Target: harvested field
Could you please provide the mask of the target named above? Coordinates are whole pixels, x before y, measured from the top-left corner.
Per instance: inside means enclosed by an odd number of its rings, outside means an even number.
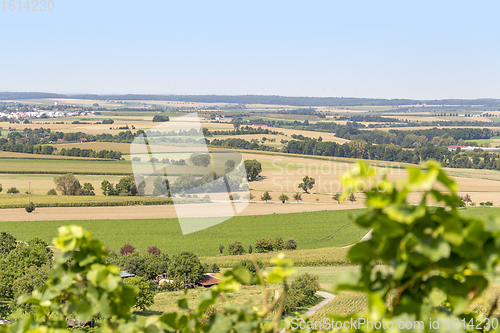
[[[25,210],[21,208],[0,210],[0,222],[13,221],[41,221],[66,220],[70,219],[79,220],[108,219],[145,219],[176,218],[177,214],[173,205],[162,205],[160,206],[131,206],[109,207],[61,207],[37,208],[32,214],[27,214]],[[238,216],[245,216],[277,214],[308,212],[332,210],[345,210],[362,208],[362,205],[351,205],[345,204],[341,205],[333,204],[329,205],[308,203],[291,204],[276,204],[255,202],[248,205]],[[193,209],[197,209],[199,206],[193,204]]]

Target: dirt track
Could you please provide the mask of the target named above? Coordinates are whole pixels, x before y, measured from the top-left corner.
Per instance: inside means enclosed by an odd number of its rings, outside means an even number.
[[[170,205],[166,206],[132,206],[110,207],[67,207],[37,208],[33,213],[29,214],[23,209],[0,209],[0,222],[15,221],[79,220],[106,219],[142,219],[173,218],[177,217],[174,206]],[[340,205],[336,204],[292,203],[283,204],[279,203],[250,203],[248,207],[239,215],[264,215],[276,213],[290,213],[311,211],[336,210],[363,208],[362,203],[352,204],[345,203]],[[193,205],[193,209],[198,208]]]

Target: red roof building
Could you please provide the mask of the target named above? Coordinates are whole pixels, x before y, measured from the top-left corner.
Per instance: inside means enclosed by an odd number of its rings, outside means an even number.
[[[202,279],[196,282],[196,284],[198,284],[204,287],[210,287],[219,283],[220,279],[215,276],[217,274],[213,273],[205,273],[205,277]]]

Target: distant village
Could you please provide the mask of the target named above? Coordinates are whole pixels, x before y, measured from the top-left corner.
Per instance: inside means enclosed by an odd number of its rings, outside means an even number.
[[[46,109],[41,107],[35,106],[27,108],[25,107],[20,107],[16,105],[4,107],[0,112],[0,118],[6,118],[11,120],[20,121],[28,119],[38,118],[42,119],[49,118],[72,117],[73,116],[88,116],[95,115],[95,111],[85,111],[81,108],[67,108],[63,110],[59,110],[56,106],[56,108]]]

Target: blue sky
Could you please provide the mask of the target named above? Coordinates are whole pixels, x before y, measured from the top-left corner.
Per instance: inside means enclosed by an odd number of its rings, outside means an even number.
[[[469,2],[461,1],[219,1],[133,1],[53,0],[54,10],[50,12],[4,11],[0,3],[0,91],[36,91],[68,93],[235,94],[435,99],[450,98],[500,98],[500,35],[500,2],[490,1]]]

